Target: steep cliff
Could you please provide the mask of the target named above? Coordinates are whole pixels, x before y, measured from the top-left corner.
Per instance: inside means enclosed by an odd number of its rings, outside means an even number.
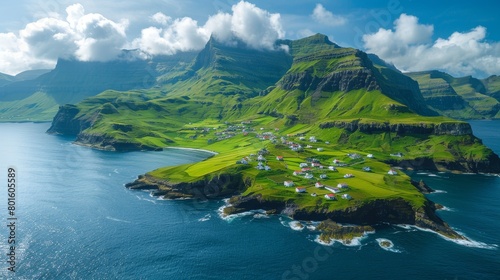
[[[364,133],[369,133],[392,132],[401,135],[407,134],[438,135],[453,135],[457,136],[464,135],[472,135],[472,130],[469,124],[464,122],[452,122],[430,123],[405,123],[375,122],[356,120],[351,121],[333,121],[321,123],[318,126],[323,129],[335,127],[345,129],[351,132],[358,131]]]

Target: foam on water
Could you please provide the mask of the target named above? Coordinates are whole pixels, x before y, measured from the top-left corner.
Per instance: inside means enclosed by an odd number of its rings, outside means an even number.
[[[445,206],[442,206],[442,208],[436,210],[441,211],[455,212],[455,209],[450,208]]]
[[[198,220],[198,221],[203,222],[207,221],[211,219],[211,214],[208,214],[203,217],[199,219]]]
[[[431,193],[433,194],[437,194],[446,193],[448,192],[444,190],[433,190],[435,191]]]
[[[301,231],[306,227],[299,221],[294,221],[296,220],[292,221],[288,223],[290,228],[296,231]]]
[[[394,245],[392,241],[388,239],[382,238],[377,238],[376,240],[378,243],[379,247],[387,251],[393,252],[396,253],[401,253],[401,251],[397,249],[394,248]],[[389,246],[383,246],[382,243],[385,242],[389,243]]]
[[[444,239],[466,247],[481,248],[479,249],[497,250],[498,248],[498,244],[489,244],[471,239],[464,234],[458,231],[456,231],[457,233],[466,238],[467,238],[467,240],[459,239],[455,239],[447,237],[439,233],[432,230],[419,227],[415,226],[411,226],[411,227],[421,231],[430,232],[436,234],[440,237]]]
[[[111,217],[110,216],[106,216],[106,219],[113,221],[127,223],[132,223],[129,221],[120,219]]]

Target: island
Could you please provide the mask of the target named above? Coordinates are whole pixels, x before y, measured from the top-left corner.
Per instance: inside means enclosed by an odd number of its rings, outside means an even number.
[[[160,168],[139,176],[137,180],[126,185],[130,189],[147,190],[166,199],[229,199],[223,211],[225,216],[260,209],[269,214],[283,214],[298,220],[321,222],[322,243],[334,239],[348,241],[382,223],[411,225],[432,230],[449,238],[465,239],[434,213],[438,206],[424,196],[432,190],[423,182],[413,182],[404,170],[432,170],[436,171],[500,173],[500,158],[474,135],[468,123],[440,115],[427,105],[416,81],[359,50],[341,47],[329,41],[325,35],[318,34],[299,40],[278,40],[276,50],[253,50],[241,45],[228,46],[212,38],[190,63],[158,64],[163,74],[158,76],[154,88],[125,91],[108,90],[73,105],[61,105],[48,132],[74,136],[77,144],[111,151],[157,150],[180,147],[213,151],[212,155],[201,162]]]

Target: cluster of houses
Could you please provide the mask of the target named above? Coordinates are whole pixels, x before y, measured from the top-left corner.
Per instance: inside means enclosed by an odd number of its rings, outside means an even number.
[[[336,198],[336,194],[337,194],[344,191],[348,189],[348,185],[345,183],[340,183],[335,187],[326,186],[321,183],[322,182],[317,182],[315,185],[316,188],[323,188],[331,192],[333,193],[331,193],[325,194],[324,197],[329,200],[335,200]],[[304,187],[300,186],[295,188],[295,192],[300,193],[305,193],[307,189]],[[284,186],[287,187],[292,187],[295,185],[293,181],[284,181]],[[349,194],[345,193],[340,196],[344,199],[351,200],[352,198]],[[311,196],[316,196],[316,193],[312,193]]]

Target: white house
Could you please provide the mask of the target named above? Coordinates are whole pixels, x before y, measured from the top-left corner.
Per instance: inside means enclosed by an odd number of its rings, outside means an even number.
[[[352,178],[355,176],[352,174],[348,173],[344,175],[344,178]]]
[[[309,136],[309,141],[314,143],[318,141],[317,140],[315,136],[311,136],[310,138]]]
[[[397,175],[398,174],[397,171],[393,170],[395,169],[390,169],[388,172],[389,175]]]
[[[337,169],[333,166],[329,166],[328,169],[332,171],[337,171]]]
[[[303,168],[308,166],[308,164],[306,163],[301,163],[300,162],[299,167]]]
[[[283,159],[283,156],[278,156],[277,155],[276,160],[281,161],[283,161],[284,157]]]
[[[316,188],[321,188],[325,186],[320,182],[316,182],[315,185]]]
[[[306,148],[310,149],[314,147],[312,145],[308,145],[307,144]]]
[[[313,177],[313,175],[309,173],[305,173],[307,174],[303,177],[306,179],[312,179]]]
[[[344,183],[339,183],[337,186],[337,188],[343,189],[347,189],[348,188],[348,184]]]
[[[339,193],[342,191],[338,188],[332,187],[327,186],[329,187],[326,187],[324,188],[334,193]]]
[[[303,136],[299,137],[299,140],[305,140],[305,137],[301,137]]]
[[[344,194],[343,193],[342,198],[347,200],[351,200],[353,198],[348,194]]]
[[[331,194],[325,194],[325,196],[324,197],[329,200],[335,200],[335,194],[329,193]]]
[[[373,154],[369,154],[368,153],[367,158],[374,158],[374,155]]]
[[[371,168],[366,166],[366,167],[361,168],[363,169],[363,171],[367,172],[371,172]]]
[[[316,197],[318,195],[316,193],[312,193],[311,195],[312,197]]]
[[[321,152],[325,150],[324,149],[320,147],[316,149],[318,150],[317,151]]]
[[[267,166],[264,167],[264,170],[268,171],[271,170],[270,166],[265,165]]]
[[[304,187],[296,187],[295,190],[297,193],[305,193],[306,192],[306,188]]]
[[[341,163],[341,161],[337,159],[335,159],[332,161],[334,162],[332,163],[337,165]]]
[[[284,186],[286,187],[290,187],[294,186],[294,182],[292,181],[284,181]]]
[[[259,161],[265,161],[266,159],[261,155],[259,155],[257,159]]]
[[[305,173],[300,170],[297,170],[293,172],[293,175],[297,176],[302,175]]]
[[[322,179],[326,179],[327,177],[327,175],[325,174],[321,174],[320,177]]]

